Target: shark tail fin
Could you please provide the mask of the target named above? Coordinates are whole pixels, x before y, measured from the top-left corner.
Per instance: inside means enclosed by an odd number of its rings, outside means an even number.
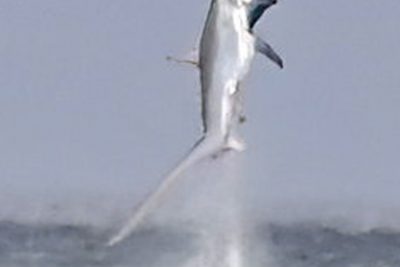
[[[187,155],[166,177],[158,186],[155,190],[148,195],[145,199],[136,209],[126,225],[115,235],[107,243],[108,246],[113,246],[125,239],[136,230],[136,229],[150,213],[160,205],[165,196],[177,182],[181,176],[181,174],[193,165],[206,158],[207,157],[214,157],[221,152],[226,150],[222,138],[203,137],[197,142]]]

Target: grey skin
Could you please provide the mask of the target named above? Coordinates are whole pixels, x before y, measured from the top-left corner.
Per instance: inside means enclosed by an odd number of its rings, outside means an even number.
[[[261,52],[279,64],[272,55],[276,54],[265,42],[254,36],[249,21],[254,25],[268,6],[272,5],[274,1],[257,0],[253,3],[249,3],[250,0],[212,0],[200,42],[199,63],[202,97],[202,103],[203,135],[185,157],[166,177],[154,191],[150,193],[147,197],[137,208],[128,223],[108,242],[110,246],[114,245],[126,238],[139,226],[149,213],[159,206],[165,196],[181,177],[183,172],[201,160],[208,157],[214,158],[227,150],[235,150],[239,151],[243,149],[243,145],[234,132],[234,128],[237,123],[238,96],[240,95],[239,85],[247,74],[256,51]],[[264,5],[261,9],[258,5]]]

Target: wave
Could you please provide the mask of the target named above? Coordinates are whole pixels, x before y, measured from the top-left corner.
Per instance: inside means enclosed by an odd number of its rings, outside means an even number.
[[[142,228],[126,240],[114,247],[107,247],[106,243],[111,230],[90,226],[47,224],[22,224],[4,220],[0,224],[0,266],[8,266],[12,267],[27,266],[55,267],[62,266],[90,267],[95,266],[120,267],[154,267],[205,266],[209,267],[222,266],[209,262],[205,265],[201,265],[210,254],[205,245],[210,237],[192,225],[159,226],[155,225]],[[274,257],[274,266],[297,267],[314,267],[379,266],[396,267],[400,266],[400,233],[381,229],[377,229],[357,234],[342,232],[338,229],[310,223],[288,225],[260,224],[247,233],[246,240],[243,245],[245,266],[260,267],[265,265],[265,260],[263,256],[267,252]],[[212,249],[217,250],[223,246],[223,240],[219,238],[214,238]]]

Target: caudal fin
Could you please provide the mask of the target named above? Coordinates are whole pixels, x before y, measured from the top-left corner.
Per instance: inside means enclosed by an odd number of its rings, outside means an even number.
[[[164,197],[176,183],[180,179],[178,179],[184,171],[201,160],[207,157],[216,155],[220,152],[226,150],[226,148],[222,139],[207,137],[202,137],[195,145],[188,154],[166,177],[153,192],[148,195],[142,203],[138,206],[133,215],[125,226],[114,236],[109,241],[107,245],[112,246],[118,243],[130,235],[140,224],[151,211],[158,207]]]

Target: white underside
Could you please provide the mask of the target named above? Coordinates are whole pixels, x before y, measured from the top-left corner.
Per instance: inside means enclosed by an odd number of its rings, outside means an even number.
[[[202,43],[200,51],[200,57],[202,76],[205,81],[202,85],[207,87],[202,89],[202,93],[206,94],[203,98],[205,110],[205,114],[204,119],[207,126],[207,134],[212,135],[219,135],[227,140],[232,130],[238,122],[238,116],[235,114],[236,106],[240,105],[237,97],[239,85],[247,75],[254,55],[254,39],[248,30],[247,10],[245,5],[241,2],[229,0],[217,0],[214,9],[215,14],[210,14],[213,18],[214,23],[206,26],[202,38]]]

